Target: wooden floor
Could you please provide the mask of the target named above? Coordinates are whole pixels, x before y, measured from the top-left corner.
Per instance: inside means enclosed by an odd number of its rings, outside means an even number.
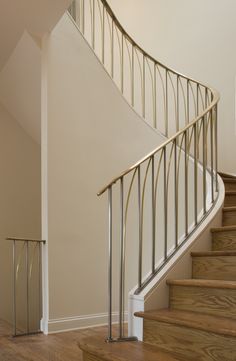
[[[11,329],[9,325],[0,320],[0,361],[82,361],[82,353],[78,346],[78,343],[81,339],[96,336],[106,336],[107,327],[99,327],[81,330],[49,335],[48,336],[42,335],[27,336],[15,338],[11,337]]]

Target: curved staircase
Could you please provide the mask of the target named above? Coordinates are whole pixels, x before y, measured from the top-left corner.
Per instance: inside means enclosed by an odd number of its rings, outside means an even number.
[[[138,295],[149,286],[176,255],[181,257],[181,246],[192,244],[190,238],[215,207],[219,195],[217,153],[217,109],[219,94],[213,89],[165,66],[148,54],[128,35],[115,16],[106,0],[97,0],[89,1],[82,0],[72,3],[71,14],[77,26],[109,74],[131,106],[151,126],[163,135],[164,143],[152,151],[112,180],[99,191],[98,196],[106,193],[108,197],[108,296],[108,336],[106,341],[98,337],[81,341],[79,346],[83,351],[84,361],[124,361],[128,360],[147,361],[197,360],[204,361],[236,361],[236,353],[236,178],[227,176],[223,177],[226,186],[225,205],[223,210],[222,227],[212,229],[212,251],[192,252],[192,279],[168,280],[169,292],[169,308],[135,313],[135,316],[143,319],[143,342],[137,341],[137,337],[127,336],[125,321],[127,260],[126,255],[127,244],[134,239],[132,261],[137,265],[134,295]],[[114,325],[114,312],[118,307],[118,326]],[[119,264],[119,269],[114,272],[113,263]],[[113,278],[119,279],[116,285]]]
[[[135,316],[144,318],[144,342],[112,343],[105,343],[103,339],[85,339],[80,343],[80,347],[83,351],[85,361],[124,361],[128,360],[147,361],[191,361],[195,360],[204,361],[236,361],[236,209],[236,202],[226,197],[222,220],[222,227],[212,229],[212,252],[192,252],[192,279],[174,280],[168,280],[169,290],[169,308],[136,313]],[[226,196],[229,188],[233,198],[236,189],[236,178],[223,178],[226,190]],[[233,213],[228,217],[227,212]]]

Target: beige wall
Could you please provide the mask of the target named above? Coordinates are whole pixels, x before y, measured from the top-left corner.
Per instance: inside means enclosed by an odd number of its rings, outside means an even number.
[[[221,171],[236,173],[236,161],[234,155],[236,136],[235,111],[235,87],[236,65],[236,52],[235,48],[236,28],[235,22],[236,2],[232,0],[202,0],[198,1],[192,0],[148,0],[129,0],[125,1],[115,0],[108,1],[121,23],[127,31],[146,51],[165,64],[181,72],[211,85],[220,91],[221,95],[219,125],[219,167]]]
[[[4,240],[7,236],[30,237],[40,237],[41,229],[40,202],[41,202],[40,179],[40,146],[32,140],[19,125],[19,124],[0,103],[0,171],[1,175],[0,180],[0,276],[0,317],[11,322],[12,314],[12,267],[12,262],[11,243]]]
[[[107,197],[97,198],[96,193],[108,181],[163,141],[159,135],[139,118],[123,98],[120,93],[80,35],[68,17],[64,16],[49,38],[48,45],[48,160],[48,232],[49,262],[49,330],[72,327],[68,316],[78,320],[74,327],[82,326],[79,317],[85,315],[85,322],[88,326],[86,315],[100,315],[107,310],[106,300],[107,242],[106,232]],[[92,323],[101,322],[101,318],[93,319]]]

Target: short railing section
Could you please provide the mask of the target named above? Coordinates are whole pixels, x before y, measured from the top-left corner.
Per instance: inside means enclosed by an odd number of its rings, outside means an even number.
[[[213,207],[217,199],[218,193],[217,166],[217,110],[219,95],[217,91],[162,64],[147,53],[130,37],[121,25],[105,0],[75,0],[70,7],[70,13],[81,32],[107,71],[129,103],[147,122],[165,136],[167,140],[135,164],[110,181],[97,195],[101,196],[105,192],[108,196],[108,251],[109,255],[108,286],[108,341],[123,341],[128,339],[125,330],[125,318],[127,306],[126,297],[130,288],[136,284],[136,294],[140,293],[170,260],[183,245],[206,217]],[[113,321],[118,322],[118,336],[114,338]],[[114,318],[114,312],[118,307],[118,319]]]
[[[12,290],[13,300],[13,336],[21,336],[35,334],[40,332],[40,323],[42,316],[42,246],[47,242],[43,240],[17,238],[19,237],[9,237],[5,240],[12,241],[12,260],[13,282]]]

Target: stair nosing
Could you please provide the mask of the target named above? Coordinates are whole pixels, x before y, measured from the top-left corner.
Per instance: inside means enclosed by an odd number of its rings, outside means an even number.
[[[166,282],[169,286],[173,285],[187,287],[195,287],[208,288],[227,289],[235,289],[236,291],[236,281],[215,280],[195,279],[173,280],[171,279]]]
[[[236,211],[236,206],[227,206],[229,207],[225,206],[227,207],[223,207],[222,211],[225,212]]]
[[[226,256],[224,257],[232,256],[236,256],[236,251],[229,250],[227,251],[211,251],[195,252],[191,252],[191,256],[194,257],[219,257]]]
[[[108,361],[112,360],[117,361],[126,361],[130,360],[130,353],[132,357],[132,350],[137,358],[137,351],[141,351],[140,356],[142,360],[146,359],[141,356],[145,356],[145,352],[150,353],[158,357],[158,360],[164,360],[163,357],[169,361],[180,361],[174,354],[173,356],[171,352],[159,349],[157,345],[153,345],[139,341],[135,341],[129,342],[129,347],[132,346],[129,350],[129,354],[126,355],[122,354],[122,345],[127,346],[127,342],[125,343],[113,342],[109,343],[105,341],[105,336],[104,339],[97,337],[83,337],[85,338],[78,342],[79,347],[82,351],[104,360],[104,361]],[[104,349],[100,346],[103,345]]]
[[[185,311],[165,309],[164,310],[139,312],[135,312],[134,316],[149,320],[172,324],[183,327],[196,329],[211,333],[218,334],[225,336],[231,336],[236,337],[236,321],[229,318],[222,317],[209,315],[196,312]],[[230,326],[221,328],[219,327],[221,322],[225,321]],[[183,319],[176,317],[182,315],[188,315],[188,319]],[[208,320],[203,324],[199,322],[200,318],[200,314],[202,319]],[[170,317],[166,316],[167,312],[166,311],[174,316]],[[193,323],[194,317],[198,322]],[[232,325],[235,326],[235,329],[232,328]],[[218,322],[218,328],[216,326]]]
[[[211,228],[211,233],[223,232],[232,231],[236,231],[236,225],[231,225],[229,226],[225,226],[213,228]]]
[[[230,190],[226,190],[228,191],[225,191],[225,195],[236,195],[236,191],[232,190],[234,191]]]

